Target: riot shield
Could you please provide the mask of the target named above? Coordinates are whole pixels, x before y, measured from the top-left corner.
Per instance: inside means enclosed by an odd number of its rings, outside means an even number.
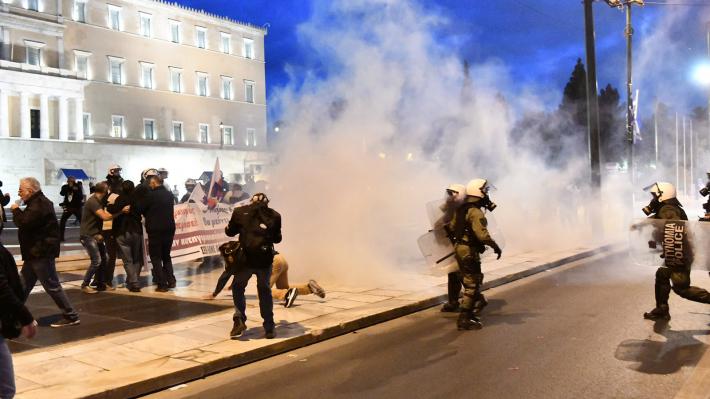
[[[630,256],[633,262],[638,265],[659,267],[664,265],[671,267],[710,271],[710,222],[649,219],[644,219],[633,223],[629,236],[629,246]]]
[[[430,273],[433,275],[443,275],[458,270],[458,265],[455,259],[453,246],[443,227],[448,223],[451,216],[447,215],[445,204],[445,200],[436,200],[426,204],[427,215],[432,226],[432,230],[420,237],[417,242],[421,252],[429,266]],[[505,248],[505,239],[494,217],[491,212],[486,212],[486,218],[488,222],[488,229],[491,236],[501,248]],[[481,257],[483,262],[495,260],[498,256],[488,247]]]

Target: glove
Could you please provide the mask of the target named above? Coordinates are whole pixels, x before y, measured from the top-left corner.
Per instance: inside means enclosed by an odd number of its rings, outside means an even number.
[[[497,256],[497,260],[501,258],[502,254],[502,249],[496,244],[498,243],[493,243],[493,245],[491,246]]]

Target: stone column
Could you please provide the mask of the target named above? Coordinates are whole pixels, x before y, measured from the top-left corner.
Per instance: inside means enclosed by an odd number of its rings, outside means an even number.
[[[31,138],[30,117],[29,98],[29,94],[25,92],[20,92],[20,107],[21,129],[21,138]]]
[[[69,120],[68,99],[65,97],[59,97],[58,102],[58,120],[59,140],[68,140],[68,128]]]
[[[48,95],[44,94],[40,94],[40,139],[49,139],[49,102]]]
[[[83,99],[79,98],[74,98],[75,108],[75,113],[74,117],[75,121],[75,139],[78,141],[84,141],[83,120]]]
[[[9,111],[8,94],[7,90],[0,90],[0,138],[9,137]]]

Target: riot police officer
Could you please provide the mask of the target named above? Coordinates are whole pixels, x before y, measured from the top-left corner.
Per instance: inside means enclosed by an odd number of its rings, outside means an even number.
[[[486,179],[473,179],[466,185],[466,200],[456,211],[450,226],[455,242],[454,250],[456,259],[459,265],[464,292],[463,300],[461,304],[461,312],[457,321],[458,330],[482,329],[482,324],[474,312],[474,303],[482,299],[481,290],[484,276],[481,270],[481,261],[480,254],[485,251],[485,246],[491,247],[500,259],[503,251],[491,237],[488,231],[484,210],[493,210],[496,206],[490,199],[488,193],[491,187]]]
[[[681,297],[694,301],[704,303],[710,303],[710,292],[690,285],[690,269],[692,262],[692,254],[689,248],[685,248],[681,262],[677,262],[674,256],[672,260],[666,257],[664,266],[658,268],[655,278],[655,291],[656,307],[648,312],[644,313],[644,318],[651,320],[670,320],[668,300],[671,290]],[[642,210],[650,219],[669,220],[689,220],[676,196],[676,189],[671,183],[663,182],[656,182],[648,188],[652,196],[651,202]],[[655,237],[653,242],[657,241],[659,237]],[[685,240],[687,244],[687,235]]]

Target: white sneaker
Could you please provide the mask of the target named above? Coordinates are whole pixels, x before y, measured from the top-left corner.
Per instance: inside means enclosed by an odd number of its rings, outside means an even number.
[[[288,308],[292,307],[294,302],[298,295],[298,292],[296,288],[290,288],[287,292],[284,301],[284,307]]]

